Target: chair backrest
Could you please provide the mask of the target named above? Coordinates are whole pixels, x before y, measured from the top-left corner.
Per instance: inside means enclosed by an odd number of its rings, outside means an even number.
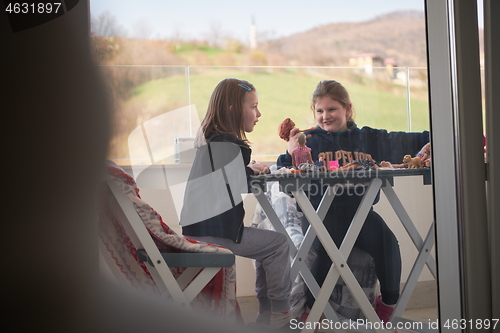
[[[154,292],[163,296],[169,296],[180,305],[199,310],[206,310],[219,317],[232,320],[236,313],[235,256],[231,251],[220,246],[191,240],[177,234],[165,223],[160,215],[142,199],[134,179],[114,163],[110,162],[108,166],[109,177],[104,183],[103,200],[99,217],[99,231],[101,251],[101,257],[117,279],[141,290]],[[223,294],[214,292],[214,290],[224,290]]]
[[[111,210],[114,212],[125,230],[135,249],[143,249],[148,255],[150,259],[154,264],[154,267],[148,267],[149,272],[161,293],[167,292],[175,299],[181,299],[184,297],[170,269],[163,258],[158,248],[137,212],[131,200],[110,180],[106,182],[108,189],[108,194],[107,201]]]
[[[108,166],[109,178],[105,181],[99,217],[99,231],[101,254],[108,266],[115,269],[113,273],[129,284],[139,289],[171,296],[174,301],[184,306],[209,311],[214,315],[225,319],[234,318],[236,311],[236,300],[234,254],[226,248],[189,239],[177,234],[164,223],[162,217],[140,197],[139,190],[133,178],[111,161]],[[213,293],[216,288],[224,291],[221,293]]]

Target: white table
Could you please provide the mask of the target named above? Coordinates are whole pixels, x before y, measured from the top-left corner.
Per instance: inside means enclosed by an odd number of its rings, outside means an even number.
[[[366,218],[381,188],[405,228],[417,249],[418,254],[391,318],[392,323],[408,321],[401,317],[406,307],[423,268],[426,264],[436,279],[436,264],[431,254],[431,250],[434,244],[434,222],[432,223],[425,239],[421,237],[412,221],[392,187],[395,177],[422,175],[424,184],[431,184],[431,174],[428,168],[409,169],[354,171],[319,173],[279,174],[255,176],[251,179],[251,188],[259,203],[276,230],[287,235],[287,233],[265,194],[268,182],[278,181],[283,191],[292,193],[310,225],[298,250],[289,238],[292,263],[292,281],[299,273],[316,299],[307,321],[313,323],[319,321],[322,313],[333,322],[339,322],[339,318],[328,302],[330,296],[337,282],[338,278],[342,277],[360,308],[369,322],[378,323],[379,319],[370,303],[346,262]],[[366,186],[362,200],[339,249],[328,233],[322,222],[335,196],[336,191],[348,187],[360,189],[362,185]],[[316,236],[324,247],[333,262],[321,289],[316,282],[310,271],[305,264],[305,258]],[[314,180],[327,188],[316,211],[312,206],[306,194]],[[378,328],[373,325],[373,330],[378,333],[388,331],[382,328]],[[301,332],[312,332],[315,330],[306,326]],[[357,327],[359,331],[372,331],[366,328]],[[340,328],[335,330],[344,333],[344,329]]]

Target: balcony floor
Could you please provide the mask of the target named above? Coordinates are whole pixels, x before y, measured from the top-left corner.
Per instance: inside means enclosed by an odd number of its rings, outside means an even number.
[[[430,322],[435,322],[438,318],[438,308],[422,308],[420,309],[414,309],[406,310],[403,316],[404,318],[412,320],[416,322],[420,322],[424,324],[428,324]],[[258,304],[257,303],[257,299],[253,296],[246,296],[244,297],[238,297],[238,301],[241,311],[244,320],[246,325],[255,322],[255,318],[257,311]],[[299,332],[299,329],[290,329],[284,328],[276,331],[280,332]],[[398,333],[403,333],[416,332],[412,330],[398,329]],[[327,330],[319,330],[319,332],[335,332],[332,328]],[[256,331],[262,331],[261,329]]]

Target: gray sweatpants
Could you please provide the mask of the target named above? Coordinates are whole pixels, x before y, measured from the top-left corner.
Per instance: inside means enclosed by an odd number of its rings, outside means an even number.
[[[254,259],[256,268],[256,282],[255,286],[256,296],[259,300],[259,310],[286,311],[290,309],[289,300],[291,288],[289,247],[286,236],[278,232],[250,227],[245,227],[243,233],[241,241],[238,245],[231,240],[223,238],[207,236],[200,237],[188,236],[190,238],[209,243],[220,245],[229,249],[236,255],[248,258]]]

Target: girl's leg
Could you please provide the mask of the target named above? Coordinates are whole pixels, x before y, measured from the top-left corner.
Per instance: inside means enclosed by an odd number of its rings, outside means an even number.
[[[401,273],[401,257],[398,242],[396,238],[384,221],[378,214],[371,209],[356,241],[355,246],[367,252],[374,258],[377,277],[381,285],[382,301],[388,305],[392,305],[396,303],[399,298],[399,292]],[[340,247],[354,215],[355,209],[349,209],[349,207],[342,207],[338,209],[330,209],[325,218],[324,224],[330,235],[337,246]],[[332,263],[328,255],[322,246],[315,244],[318,254],[310,270],[320,286],[322,285]],[[314,298],[310,292],[308,292],[307,303],[310,308],[314,303]],[[314,243],[318,242],[317,238]]]
[[[256,296],[259,300],[259,309],[266,310],[270,303],[272,312],[287,312],[290,308],[289,300],[292,284],[290,274],[290,265],[289,248],[286,236],[274,231],[254,228],[245,227],[242,238],[241,243],[238,244],[228,239],[213,237],[190,237],[198,240],[223,246],[229,249],[236,255],[249,258],[256,260]]]
[[[401,275],[401,256],[398,242],[395,236],[380,215],[371,209],[365,221],[356,241],[355,246],[371,255],[374,260],[377,277],[380,281],[382,298],[383,302],[388,305],[392,305],[396,303],[399,298],[400,283]],[[340,246],[354,216],[355,210],[351,209],[343,209],[339,207],[325,218],[325,225],[337,246]],[[327,270],[324,272],[323,281],[326,276]]]
[[[317,254],[311,267],[311,272],[320,287],[321,287],[331,266],[332,262],[326,251],[317,237],[313,243],[312,247],[316,252]],[[323,222],[325,226],[337,247],[341,247],[340,246],[349,226],[350,222],[353,219],[346,216],[335,216],[333,209],[330,209]],[[315,301],[316,300],[308,288],[306,295],[307,299],[306,305],[311,309]]]
[[[371,210],[360,233],[355,245],[359,248],[369,253],[374,258],[377,277],[380,281],[382,298],[383,303],[390,305],[396,304],[399,298],[401,271],[401,256],[398,242],[395,236],[379,214]]]

